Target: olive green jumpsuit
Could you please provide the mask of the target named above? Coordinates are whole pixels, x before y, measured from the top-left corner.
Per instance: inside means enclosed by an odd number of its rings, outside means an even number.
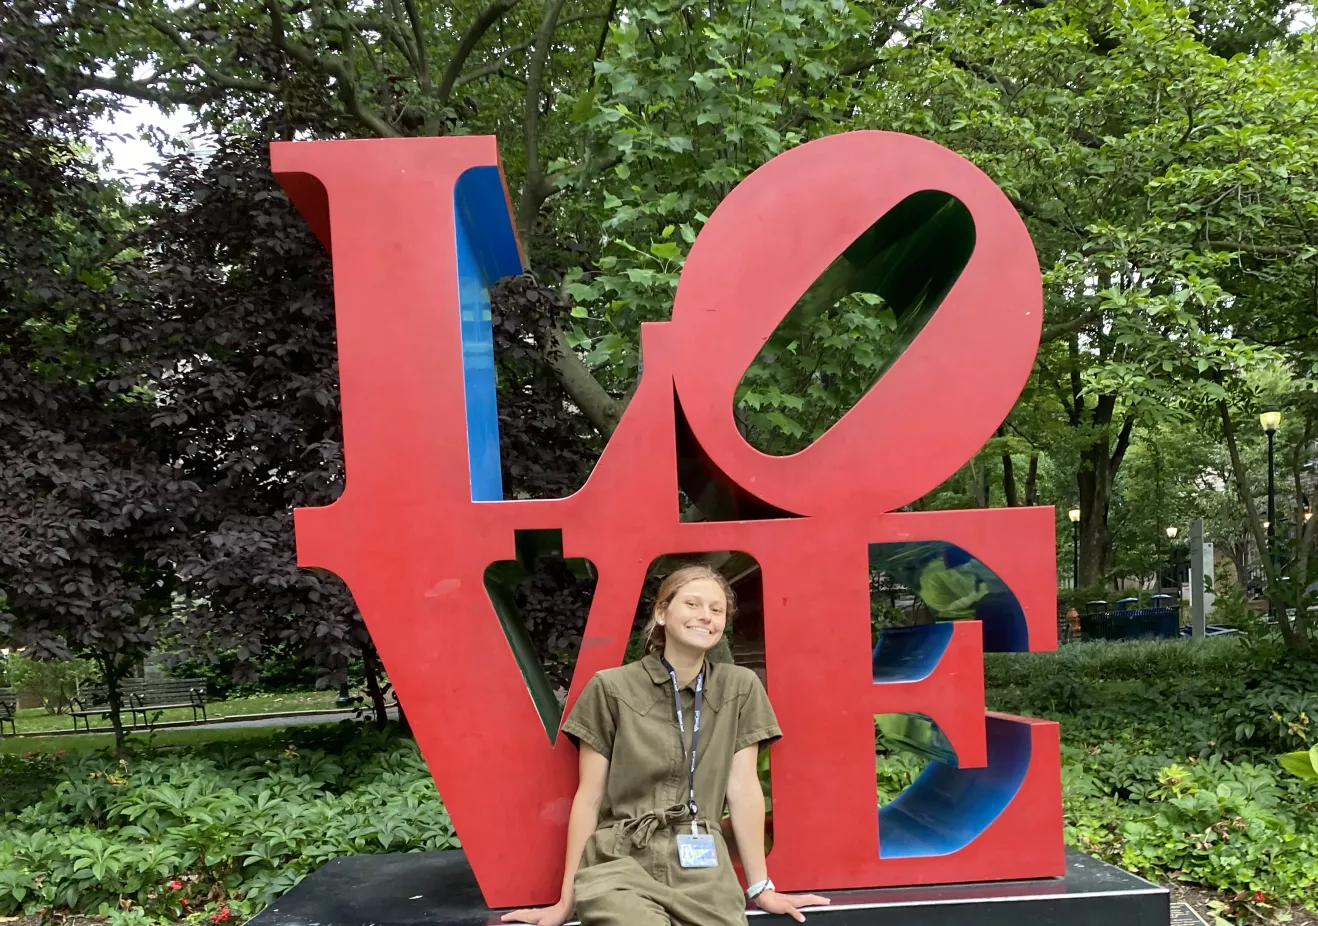
[[[732,664],[707,661],[695,781],[700,833],[714,835],[719,865],[713,868],[683,868],[679,865],[676,834],[691,831],[687,807],[689,748],[694,702],[694,681],[681,691],[688,740],[684,745],[677,722],[671,678],[658,657],[650,654],[638,662],[598,673],[587,685],[562,729],[578,743],[585,742],[611,761],[596,832],[589,837],[574,884],[577,915],[584,926],[744,926],[746,901],[730,862],[728,848],[720,830],[733,754],[749,746],[769,743],[782,736],[764,689],[754,672]]]

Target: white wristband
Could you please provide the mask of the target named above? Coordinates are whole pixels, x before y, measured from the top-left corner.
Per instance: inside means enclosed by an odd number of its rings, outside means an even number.
[[[776,888],[771,880],[765,879],[752,885],[747,889],[746,894],[748,901],[752,901],[761,894],[767,891],[772,891]]]

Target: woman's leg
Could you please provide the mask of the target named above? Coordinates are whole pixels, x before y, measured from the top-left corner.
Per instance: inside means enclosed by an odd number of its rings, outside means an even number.
[[[575,882],[576,914],[583,926],[672,926],[669,914],[658,898],[658,892],[664,889],[633,858],[623,858],[579,870]]]

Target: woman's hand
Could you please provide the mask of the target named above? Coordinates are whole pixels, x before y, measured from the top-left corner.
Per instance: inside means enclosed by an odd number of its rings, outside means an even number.
[[[769,913],[789,915],[798,922],[804,922],[805,918],[800,909],[805,907],[826,906],[832,903],[828,898],[813,894],[797,895],[780,894],[775,891],[765,891],[754,898],[754,903],[762,910]]]
[[[571,906],[560,902],[551,907],[538,909],[520,909],[501,916],[501,922],[508,923],[533,924],[533,926],[562,926],[569,918],[571,914]]]

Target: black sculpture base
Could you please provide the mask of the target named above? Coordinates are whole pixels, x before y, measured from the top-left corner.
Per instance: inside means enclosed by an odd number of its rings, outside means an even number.
[[[1117,926],[1170,926],[1170,903],[1167,889],[1082,854],[1068,850],[1066,876],[1056,879],[830,892],[833,906],[807,911],[808,922],[820,926]],[[249,922],[254,926],[484,926],[498,923],[498,915],[485,906],[464,854],[459,851],[346,857],[331,861]],[[752,923],[791,922],[788,917],[770,917],[752,909]]]

